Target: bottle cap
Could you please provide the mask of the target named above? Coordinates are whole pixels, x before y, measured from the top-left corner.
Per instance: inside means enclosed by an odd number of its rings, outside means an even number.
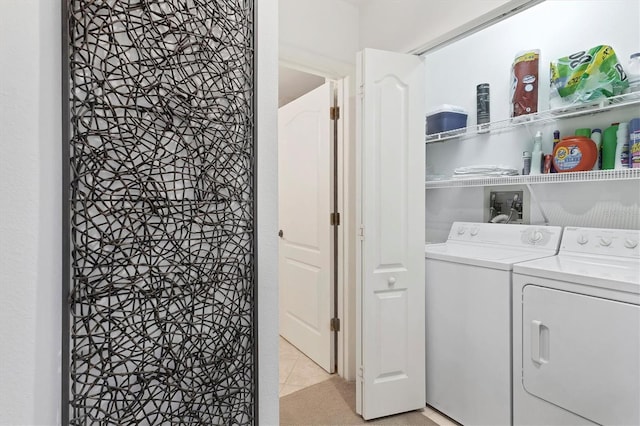
[[[592,129],[592,133],[602,133],[602,130],[598,128],[594,128],[596,129]]]

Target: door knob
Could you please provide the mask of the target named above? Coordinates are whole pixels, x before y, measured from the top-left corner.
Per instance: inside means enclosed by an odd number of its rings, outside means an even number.
[[[393,286],[396,282],[396,278],[394,277],[390,277],[389,276],[388,281],[389,286]]]
[[[280,238],[283,238],[283,230],[279,230],[278,235]]]

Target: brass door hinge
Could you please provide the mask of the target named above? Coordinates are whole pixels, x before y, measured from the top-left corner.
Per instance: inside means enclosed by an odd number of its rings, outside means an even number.
[[[338,107],[330,107],[330,119],[333,120],[338,120],[340,117],[340,108]]]
[[[340,213],[331,213],[330,216],[330,225],[335,226],[339,226],[340,224]]]
[[[332,318],[330,321],[330,327],[331,331],[340,331],[340,319],[338,318]]]

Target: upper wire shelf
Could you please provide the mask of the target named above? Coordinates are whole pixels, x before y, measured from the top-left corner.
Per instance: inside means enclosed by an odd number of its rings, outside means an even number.
[[[634,92],[609,98],[603,98],[595,102],[588,103],[567,107],[562,107],[540,112],[478,125],[474,125],[459,129],[428,135],[426,137],[426,143],[431,143],[442,142],[450,139],[468,137],[476,135],[515,127],[527,124],[544,123],[566,118],[599,113],[614,109],[636,105],[640,105],[640,92]]]

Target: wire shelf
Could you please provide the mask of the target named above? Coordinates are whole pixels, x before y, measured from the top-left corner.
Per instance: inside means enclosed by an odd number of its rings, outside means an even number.
[[[573,182],[584,182],[640,179],[640,168],[630,169],[607,170],[580,172],[558,173],[534,175],[525,175],[475,178],[428,181],[424,184],[426,189],[491,186],[527,184],[543,184]]]
[[[599,113],[615,109],[636,105],[640,105],[640,92],[634,92],[609,98],[604,98],[594,102],[567,107],[563,107],[503,120],[495,121],[489,123],[470,126],[462,129],[457,129],[445,132],[438,133],[426,136],[425,143],[432,143],[443,142],[451,139],[471,137],[477,134],[500,131],[528,124],[541,124],[557,120]]]

